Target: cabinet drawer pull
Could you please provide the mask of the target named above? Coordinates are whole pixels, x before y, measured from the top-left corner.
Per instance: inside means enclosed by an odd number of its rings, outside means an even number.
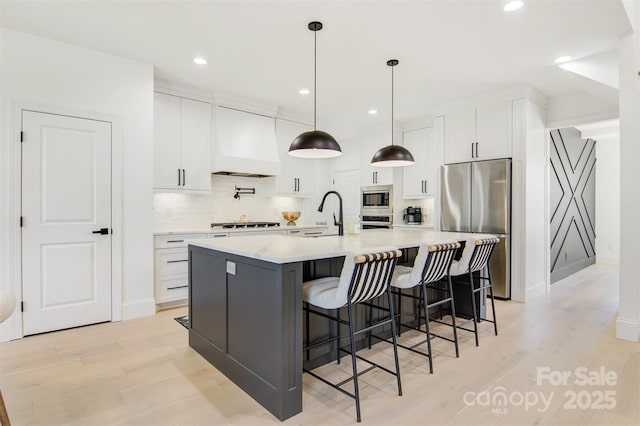
[[[168,240],[167,243],[179,243],[184,242],[184,240]]]
[[[170,260],[166,262],[168,263],[175,263],[188,262],[188,259],[183,259],[185,260]]]
[[[173,290],[177,289],[186,288],[189,286],[187,285],[181,285],[183,286],[167,287],[167,290]]]
[[[217,235],[213,235],[213,239],[214,238],[226,237],[228,235],[223,234],[219,234]]]
[[[324,233],[322,232],[306,232],[305,235],[321,235]]]

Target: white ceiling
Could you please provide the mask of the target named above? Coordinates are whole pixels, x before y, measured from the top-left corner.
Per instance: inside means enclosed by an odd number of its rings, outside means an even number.
[[[325,27],[318,34],[318,127],[329,131],[390,120],[390,71],[385,62],[392,57],[401,60],[395,71],[395,119],[402,121],[429,114],[437,105],[523,84],[530,84],[550,97],[584,91],[607,103],[616,97],[614,89],[564,71],[553,64],[554,57],[567,54],[580,58],[616,49],[618,37],[631,31],[620,0],[528,0],[522,10],[510,14],[503,12],[501,0],[450,1],[136,1],[0,1],[2,26],[154,64],[157,77],[193,86],[233,93],[278,105],[286,110],[312,114],[313,95],[300,96],[298,89],[313,86],[313,33],[306,28],[310,20],[321,20]],[[192,64],[192,58],[197,55],[205,57],[209,63],[205,67]],[[381,111],[375,118],[366,113],[371,107]]]

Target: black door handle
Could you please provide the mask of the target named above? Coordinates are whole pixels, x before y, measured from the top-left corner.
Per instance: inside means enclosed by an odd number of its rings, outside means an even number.
[[[109,233],[109,229],[107,228],[101,228],[100,230],[94,231],[91,233],[93,234],[108,235]]]

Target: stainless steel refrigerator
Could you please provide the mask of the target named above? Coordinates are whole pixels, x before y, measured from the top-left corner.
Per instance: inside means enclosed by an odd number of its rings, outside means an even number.
[[[511,257],[510,253],[511,209],[511,159],[502,159],[445,165],[441,167],[441,231],[449,231],[493,234],[500,238],[490,260],[491,277],[495,296],[507,299],[511,298]]]

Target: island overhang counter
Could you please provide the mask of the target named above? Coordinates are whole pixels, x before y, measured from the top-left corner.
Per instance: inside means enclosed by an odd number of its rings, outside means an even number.
[[[284,420],[302,411],[302,386],[303,338],[302,299],[303,265],[328,259],[340,259],[350,252],[375,252],[384,247],[393,246],[402,249],[414,248],[424,244],[446,243],[484,237],[488,235],[406,229],[366,230],[357,235],[305,238],[280,235],[259,235],[234,238],[189,240],[189,345],[219,370],[279,419]],[[336,262],[330,262],[328,269],[319,274],[340,275]],[[309,275],[309,267],[304,270]]]

